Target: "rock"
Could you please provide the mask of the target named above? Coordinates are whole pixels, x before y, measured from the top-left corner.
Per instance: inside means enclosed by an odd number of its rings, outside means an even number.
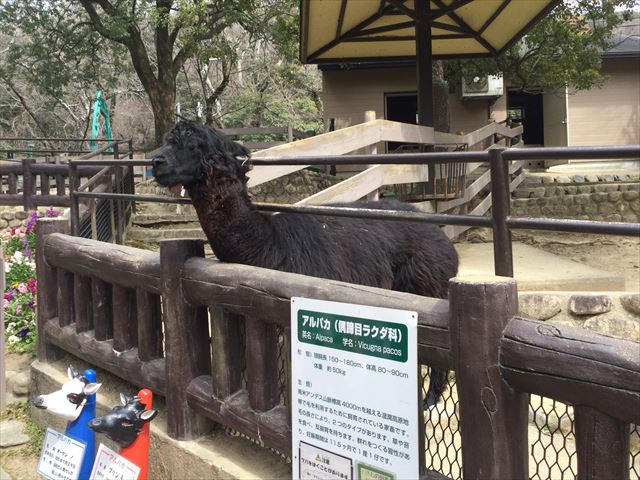
[[[522,294],[519,299],[519,315],[530,319],[539,320],[547,320],[558,314],[562,310],[560,301],[558,297],[552,295],[536,294]]]
[[[636,200],[640,196],[639,192],[635,191],[626,191],[622,193],[622,195],[623,199],[629,201]]]
[[[20,396],[26,396],[29,394],[30,378],[30,374],[29,370],[25,370],[27,371],[22,371],[13,376],[8,384],[12,390],[15,395]]]
[[[530,189],[517,189],[514,193],[515,198],[520,199],[524,199],[529,198],[531,191]]]
[[[547,176],[543,176],[542,179],[542,183],[545,184],[549,184],[554,183],[554,178],[552,177]]]
[[[0,218],[3,218],[1,219],[9,221],[14,219],[14,215],[13,212],[3,212],[0,214]]]
[[[620,296],[620,301],[624,309],[633,314],[640,316],[640,294],[626,294]]]
[[[29,437],[24,432],[24,427],[23,423],[16,420],[9,420],[0,423],[0,447],[4,448],[21,445],[26,443],[29,441]]]
[[[583,327],[603,334],[635,341],[640,341],[640,320],[631,318],[625,318],[615,315],[599,315],[589,319],[583,323]],[[640,354],[640,344],[638,350]]]
[[[526,184],[537,184],[542,183],[542,178],[538,176],[526,176],[524,182]]]
[[[608,174],[607,175],[603,175],[599,176],[600,181],[610,183],[614,183],[612,182],[616,181],[616,176]]]
[[[575,195],[577,192],[577,187],[575,186],[566,186],[565,189],[565,193],[569,195]]]
[[[585,176],[585,181],[588,182],[592,183],[596,183],[600,180],[599,179],[597,175],[591,175],[589,174]]]
[[[556,178],[556,183],[566,184],[571,183],[571,179],[567,176],[559,176],[557,177]]]
[[[577,187],[579,193],[589,193],[592,191],[592,187],[588,185],[581,185]]]
[[[534,198],[540,198],[545,196],[546,190],[544,187],[538,187],[531,189],[531,196]]]
[[[21,211],[16,211],[15,214],[15,218],[20,220],[24,220],[25,219],[29,216],[29,212]]]
[[[611,202],[617,202],[620,200],[622,196],[622,192],[616,191],[614,192],[610,192],[608,195],[608,200]]]
[[[605,313],[611,311],[612,302],[610,297],[605,295],[571,295],[569,302],[569,308],[572,313],[576,315],[593,315]]]
[[[571,177],[571,181],[574,183],[584,183],[585,181],[585,180],[584,176],[578,175],[574,175]]]

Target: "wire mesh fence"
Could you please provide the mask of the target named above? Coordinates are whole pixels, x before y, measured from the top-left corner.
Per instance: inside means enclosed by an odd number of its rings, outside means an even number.
[[[528,434],[529,442],[529,479],[534,480],[567,480],[577,478],[577,460],[573,408],[561,402],[536,395],[530,395]],[[438,404],[424,410],[425,430],[426,468],[440,473],[454,480],[462,479],[462,453],[459,426],[459,405],[454,374],[450,374],[447,388]],[[630,480],[640,480],[640,427],[632,425],[630,433]],[[429,368],[422,365],[423,395],[427,392]]]

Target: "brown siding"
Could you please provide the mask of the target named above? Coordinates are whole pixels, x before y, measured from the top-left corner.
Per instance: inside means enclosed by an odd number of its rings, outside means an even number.
[[[636,144],[640,143],[640,61],[636,59],[604,59],[602,73],[610,77],[603,88],[577,92],[569,95],[569,145],[573,146],[594,145],[613,145]]]

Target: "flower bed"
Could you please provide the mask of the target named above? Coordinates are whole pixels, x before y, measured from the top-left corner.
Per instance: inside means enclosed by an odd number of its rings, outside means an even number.
[[[5,328],[5,337],[10,351],[31,352],[35,351],[36,329],[36,304],[37,286],[35,260],[35,248],[38,212],[34,211],[24,227],[11,227],[0,234],[5,262],[5,290],[3,294],[3,305]],[[44,214],[48,217],[56,217],[59,212],[50,207]]]

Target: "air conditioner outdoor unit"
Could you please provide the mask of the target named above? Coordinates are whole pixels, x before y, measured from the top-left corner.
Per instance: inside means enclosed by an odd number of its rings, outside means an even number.
[[[481,98],[498,97],[503,94],[503,76],[485,75],[483,76],[477,76],[470,79],[462,79],[462,98]]]

